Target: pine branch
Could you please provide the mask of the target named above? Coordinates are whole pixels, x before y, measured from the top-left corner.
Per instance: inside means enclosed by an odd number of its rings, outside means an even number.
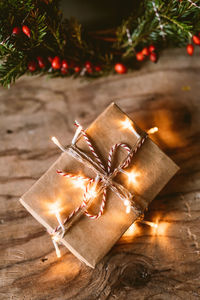
[[[54,76],[76,76],[83,73],[85,77],[94,78],[105,75],[113,71],[115,63],[119,61],[125,62],[130,69],[137,67],[136,60],[136,53],[146,47],[153,44],[158,51],[168,47],[181,47],[186,45],[192,41],[192,36],[200,32],[200,10],[199,12],[200,1],[184,0],[180,1],[176,0],[141,0],[136,10],[116,29],[107,32],[108,37],[101,34],[91,34],[85,31],[79,23],[73,18],[69,20],[64,18],[59,8],[59,0],[2,0],[0,3],[0,13],[2,17],[0,20],[0,61],[2,61],[0,68],[0,83],[4,86],[8,86],[12,83],[24,73],[31,74],[29,73]],[[66,59],[69,65],[66,72],[62,74],[60,66],[53,69],[48,58],[56,56],[60,57],[60,60]],[[31,33],[29,37],[21,31],[24,24],[29,27]],[[85,67],[85,62],[89,60],[93,66],[92,69],[81,72]],[[12,31],[15,26],[21,29],[20,34],[13,34]],[[44,66],[40,67],[38,63],[38,57],[43,58]],[[29,70],[28,67],[30,61],[37,66]],[[101,71],[95,70],[95,65],[101,65]],[[127,28],[131,36],[127,37]],[[76,74],[75,70],[76,66],[79,68]]]
[[[14,83],[16,79],[23,75],[26,71],[26,66],[24,63],[24,58],[22,53],[17,56],[16,55],[15,53],[12,53],[7,60],[3,62],[0,66],[0,83],[5,87],[9,87],[11,83]]]

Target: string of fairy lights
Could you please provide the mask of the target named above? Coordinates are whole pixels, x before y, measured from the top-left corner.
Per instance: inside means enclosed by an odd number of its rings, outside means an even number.
[[[61,253],[58,244],[60,244],[62,239],[64,236],[66,231],[65,229],[65,225],[69,219],[70,219],[82,208],[87,205],[89,199],[95,199],[99,195],[99,191],[97,189],[97,184],[102,182],[98,174],[95,179],[88,178],[84,176],[67,173],[61,172],[63,171],[58,171],[58,174],[66,177],[74,182],[76,186],[84,190],[84,199],[80,206],[71,212],[65,220],[62,220],[60,212],[62,210],[58,202],[53,204],[50,209],[51,213],[55,215],[58,225],[53,231],[54,232],[49,232],[52,238],[53,245],[54,245],[57,257],[61,257]],[[94,151],[93,156],[97,155],[86,133],[83,129],[81,125],[76,121],[75,121],[77,128],[71,143],[72,145],[76,144],[78,138],[82,135],[84,136],[92,152]],[[136,184],[138,175],[137,171],[130,171],[128,172],[122,168],[119,168],[119,172],[120,172],[127,176],[129,184]],[[122,123],[122,128],[127,129],[134,133],[138,140],[141,138],[141,137],[134,128],[133,124],[129,118],[126,118]],[[103,193],[103,199],[99,213],[97,215],[93,215],[89,214],[86,209],[86,215],[92,219],[96,219],[102,215],[104,210],[106,199],[106,192],[104,197],[104,191]],[[131,204],[130,199],[124,197],[123,200],[127,215],[131,212],[131,208],[133,208]],[[65,152],[66,150],[56,137],[52,137],[52,141],[57,145],[62,152]],[[159,226],[156,223],[142,220],[141,222],[152,227],[156,228]],[[153,134],[158,131],[158,127],[153,127],[148,130],[146,134]],[[98,156],[96,158],[100,165],[103,165]],[[109,165],[107,170],[111,170],[111,165]],[[112,160],[111,154],[109,154],[109,158],[111,156],[110,160]],[[101,167],[105,169],[104,165]],[[143,142],[138,146],[140,147]],[[106,189],[103,190],[106,191]]]

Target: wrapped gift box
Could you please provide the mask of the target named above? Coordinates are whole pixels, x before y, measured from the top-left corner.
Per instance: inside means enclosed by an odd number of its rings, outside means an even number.
[[[91,267],[94,267],[105,255],[135,220],[139,218],[152,200],[160,191],[177,171],[179,168],[148,136],[139,150],[135,153],[129,166],[125,172],[134,172],[135,176],[134,182],[130,182],[127,177],[127,174],[119,173],[113,180],[122,185],[134,195],[134,202],[136,209],[131,209],[130,213],[126,213],[126,208],[122,200],[118,195],[108,188],[106,205],[103,213],[101,217],[93,220],[82,214],[68,229],[60,242],[64,245],[77,257]],[[78,174],[87,177],[92,178],[96,177],[95,171],[72,156],[66,150],[38,181],[21,197],[20,202],[50,233],[59,225],[53,209],[55,205],[59,207],[60,219],[64,220],[75,208],[81,204],[84,194],[84,190],[77,180],[63,177],[57,174],[56,170],[62,170],[74,174]],[[120,110],[118,106],[113,103],[90,125],[86,132],[105,166],[107,165],[109,149],[115,144],[122,142],[128,144],[133,150],[140,136],[145,136],[144,132]],[[77,141],[76,146],[93,159],[92,154],[82,135]],[[124,149],[120,148],[116,153],[113,163],[113,167],[116,167],[127,155]],[[90,204],[89,211],[94,214],[98,212],[102,195],[100,195]],[[127,121],[132,123],[131,130],[125,126]]]

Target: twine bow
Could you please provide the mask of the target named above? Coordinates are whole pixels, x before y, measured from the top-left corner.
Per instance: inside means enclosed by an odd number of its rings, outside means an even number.
[[[72,141],[72,144],[65,149],[58,145],[63,151],[67,151],[71,155],[80,161],[87,164],[89,167],[95,171],[97,175],[95,179],[69,173],[58,170],[57,171],[58,174],[67,178],[83,180],[87,183],[84,193],[83,198],[81,205],[71,212],[64,221],[63,225],[70,222],[68,221],[75,215],[80,215],[84,214],[91,219],[97,219],[103,214],[105,206],[107,199],[107,192],[108,188],[117,194],[123,201],[127,199],[130,203],[132,208],[139,214],[141,213],[135,205],[133,205],[133,199],[134,195],[128,191],[125,187],[120,184],[113,181],[113,179],[119,172],[123,173],[125,168],[127,168],[130,164],[134,153],[139,149],[146,139],[146,135],[138,139],[134,148],[133,149],[124,143],[118,143],[112,146],[109,152],[107,166],[105,167],[102,161],[95,150],[87,134],[82,128],[76,120],[75,124],[78,128]],[[101,192],[103,194],[102,199],[101,205],[98,213],[93,215],[88,212],[87,207],[89,203],[89,199],[92,198],[92,200],[98,196]],[[112,171],[112,165],[113,159],[115,154],[119,148],[123,148],[127,151],[127,155],[123,162],[117,167]],[[75,144],[79,134],[82,134],[92,154],[94,159],[93,159],[76,146]],[[58,234],[59,229],[62,229],[62,238],[67,230],[62,228],[59,224],[54,230],[54,234]],[[92,188],[95,189],[98,183],[101,183],[100,189],[95,195],[90,193]]]

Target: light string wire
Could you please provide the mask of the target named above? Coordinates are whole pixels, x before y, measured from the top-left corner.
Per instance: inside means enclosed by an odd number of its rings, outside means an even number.
[[[166,32],[165,34],[164,30],[164,27],[161,21],[160,14],[159,16],[158,10],[154,1],[152,1],[153,9],[158,20],[160,29],[161,31],[161,33],[160,33],[163,39],[164,41],[165,39]]]
[[[133,43],[131,36],[130,31],[127,27],[126,29],[126,32],[129,44],[132,45]]]
[[[195,7],[200,9],[200,6],[199,6],[194,2],[191,0],[187,0],[191,5],[195,6]]]

